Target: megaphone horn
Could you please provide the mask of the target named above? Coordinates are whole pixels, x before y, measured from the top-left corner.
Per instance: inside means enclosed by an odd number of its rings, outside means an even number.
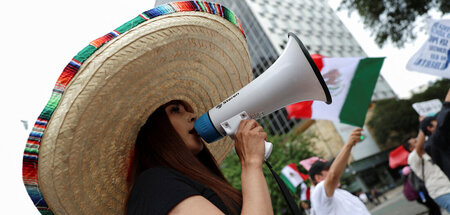
[[[234,135],[241,120],[247,118],[258,119],[288,105],[302,101],[314,100],[323,101],[330,105],[331,101],[331,96],[320,72],[306,49],[298,37],[292,33],[288,34],[289,39],[285,49],[281,55],[265,72],[231,96],[204,114],[195,122],[194,126],[197,132],[206,142],[211,143],[227,135]]]

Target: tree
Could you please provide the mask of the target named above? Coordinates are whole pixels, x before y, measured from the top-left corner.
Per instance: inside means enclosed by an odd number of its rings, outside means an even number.
[[[365,27],[369,28],[375,36],[375,42],[381,47],[389,40],[398,47],[403,47],[404,43],[410,40],[413,40],[417,37],[413,30],[415,26],[414,23],[418,17],[429,17],[429,11],[432,9],[436,9],[443,15],[450,12],[450,1],[446,0],[384,0],[380,1],[366,0],[342,0],[338,10],[347,9],[351,13],[355,10],[362,17]]]
[[[412,104],[410,100],[406,100],[386,99],[377,102],[374,107],[373,114],[371,118],[368,122],[368,126],[372,129],[375,140],[380,144],[385,146],[389,146],[393,147],[402,141],[402,139],[408,136],[413,136],[416,134],[418,126],[418,117],[414,110],[411,106]]]
[[[443,79],[437,81],[428,87],[424,92],[415,94],[409,99],[389,99],[376,102],[371,119],[368,121],[368,125],[373,131],[373,135],[376,141],[382,145],[394,147],[400,143],[405,137],[417,135],[418,127],[418,115],[412,107],[413,103],[439,98],[443,103],[444,98],[450,87],[450,79]]]
[[[306,137],[302,135],[297,136],[290,134],[285,135],[271,136],[268,138],[273,144],[273,150],[271,155],[269,161],[274,171],[280,174],[283,167],[291,163],[295,163],[300,171],[306,174],[306,170],[302,167],[298,165],[299,161],[316,155],[311,150],[312,141],[310,143],[311,137]],[[231,151],[222,164],[221,169],[227,179],[236,189],[241,190],[241,179],[240,177],[241,171],[239,159],[235,152]],[[266,178],[270,193],[275,214],[284,214],[287,209],[288,211],[288,206],[283,197],[278,185],[267,167],[265,165],[263,171]],[[299,201],[299,192],[295,193],[291,193],[295,200]]]

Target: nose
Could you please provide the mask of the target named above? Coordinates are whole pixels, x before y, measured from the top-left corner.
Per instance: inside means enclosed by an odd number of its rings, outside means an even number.
[[[189,113],[189,122],[195,122],[196,118],[197,118],[196,114],[192,113]]]

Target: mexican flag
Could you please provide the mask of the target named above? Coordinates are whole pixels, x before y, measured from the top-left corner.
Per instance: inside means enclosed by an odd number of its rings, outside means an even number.
[[[298,170],[295,164],[296,163],[291,163],[283,168],[280,176],[283,181],[290,190],[295,193],[296,191],[296,187],[301,183],[304,181],[304,177],[308,178],[307,177],[307,175],[301,174]]]
[[[335,58],[325,57],[315,54],[312,57],[320,71],[329,89],[332,99],[332,104],[328,105],[323,102],[317,101],[306,101],[286,106],[288,114],[288,119],[293,118],[300,118],[321,119],[344,123],[359,127],[363,127],[365,120],[366,114],[370,104],[372,95],[384,60],[384,58],[362,58],[358,57],[346,58]]]

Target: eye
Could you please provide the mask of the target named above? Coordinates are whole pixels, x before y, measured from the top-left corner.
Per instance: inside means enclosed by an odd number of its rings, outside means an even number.
[[[173,113],[179,113],[180,112],[180,108],[179,105],[174,105],[170,107],[170,112]]]

